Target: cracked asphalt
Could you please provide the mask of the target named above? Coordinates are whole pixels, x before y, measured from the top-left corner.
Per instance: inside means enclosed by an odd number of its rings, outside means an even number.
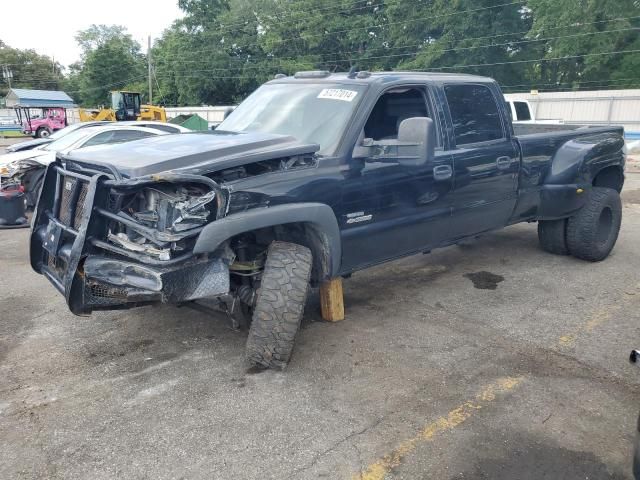
[[[283,372],[250,373],[242,357],[246,334],[229,329],[226,319],[186,309],[161,307],[95,314],[89,318],[73,317],[48,281],[29,270],[27,231],[0,231],[0,478],[173,479],[577,479],[631,479],[632,442],[640,404],[640,370],[628,364],[629,350],[640,345],[640,250],[640,174],[629,174],[625,188],[622,234],[610,259],[596,265],[545,253],[538,248],[535,225],[518,225],[429,255],[415,256],[358,273],[344,283],[347,320],[333,324],[320,321],[317,291],[310,299],[291,365]]]

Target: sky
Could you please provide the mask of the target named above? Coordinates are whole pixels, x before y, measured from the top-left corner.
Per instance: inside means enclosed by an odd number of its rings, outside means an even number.
[[[53,57],[65,67],[79,59],[80,51],[74,39],[75,33],[88,27],[92,24],[123,25],[142,46],[143,51],[146,51],[147,37],[159,38],[165,28],[169,27],[174,20],[182,16],[176,0],[29,0],[27,9],[19,8],[20,2],[12,1],[2,6],[3,18],[0,24],[0,39],[12,47],[22,49],[35,49],[38,53]]]

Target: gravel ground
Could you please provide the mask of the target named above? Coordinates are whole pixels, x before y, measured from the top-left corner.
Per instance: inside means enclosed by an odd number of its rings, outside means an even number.
[[[626,362],[630,348],[639,347],[640,267],[640,175],[629,174],[624,194],[624,218],[620,239],[610,259],[596,265],[544,253],[538,248],[535,225],[518,225],[464,244],[405,259],[359,273],[344,282],[347,320],[334,324],[320,322],[317,293],[310,299],[292,363],[284,372],[250,373],[242,357],[246,335],[230,329],[224,316],[212,316],[186,309],[161,307],[95,314],[87,319],[70,315],[62,297],[28,266],[28,231],[1,231],[0,239],[0,478],[174,479],[316,479],[578,479],[631,478],[632,443],[639,406],[640,372]]]

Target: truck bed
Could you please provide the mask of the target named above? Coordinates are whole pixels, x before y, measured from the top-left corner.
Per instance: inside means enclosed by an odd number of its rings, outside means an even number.
[[[521,152],[522,166],[519,181],[519,200],[512,220],[521,221],[530,218],[540,203],[540,192],[543,185],[562,185],[574,183],[580,179],[580,164],[575,162],[574,158],[589,157],[589,163],[607,162],[624,166],[624,129],[619,126],[592,126],[564,124],[514,124],[514,130]],[[588,152],[598,152],[598,156],[594,157]]]
[[[523,123],[513,122],[513,129],[516,136],[522,136],[526,135],[553,132],[555,133],[563,131],[572,131],[580,129],[603,128],[599,126],[592,126],[576,124],[555,124],[533,123]]]

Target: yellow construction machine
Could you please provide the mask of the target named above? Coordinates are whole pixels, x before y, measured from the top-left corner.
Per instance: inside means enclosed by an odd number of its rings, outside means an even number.
[[[79,113],[81,121],[128,121],[132,120],[147,121],[155,121],[166,122],[167,118],[165,109],[161,107],[152,105],[141,105],[140,92],[118,91],[111,91],[111,108],[103,108],[92,110],[86,110],[80,109]]]

